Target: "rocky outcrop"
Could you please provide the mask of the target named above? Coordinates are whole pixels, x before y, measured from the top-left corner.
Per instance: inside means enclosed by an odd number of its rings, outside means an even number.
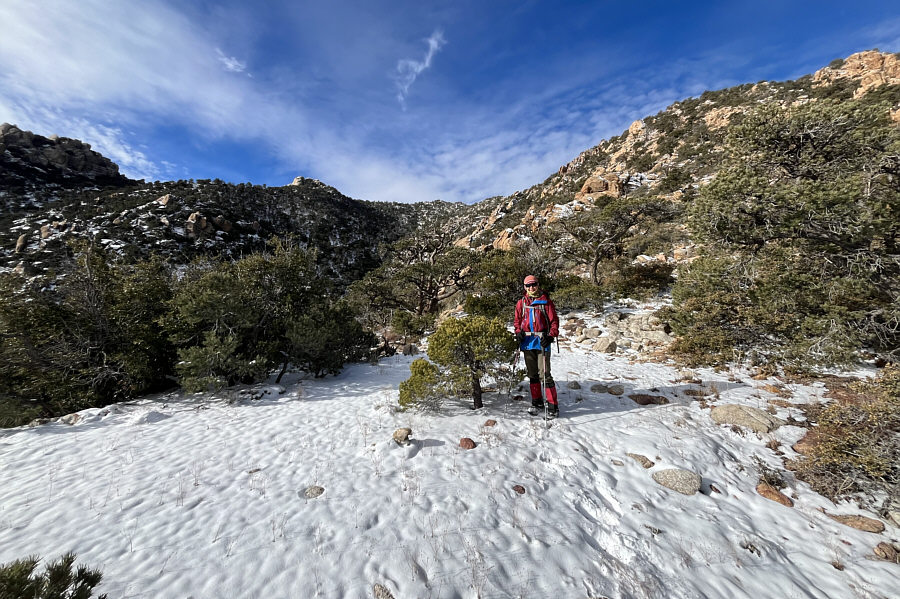
[[[604,353],[615,353],[621,349],[633,349],[640,351],[664,347],[675,341],[669,325],[651,313],[632,314],[616,312],[607,316],[603,324],[599,327],[582,326],[569,324],[563,327],[567,336],[571,337],[575,343],[589,345],[593,351]]]
[[[900,84],[900,58],[895,54],[883,53],[875,50],[853,54],[844,60],[819,70],[813,76],[814,83],[818,85],[825,85],[833,83],[840,79],[853,79],[859,81],[859,86],[854,93],[854,97],[859,98],[874,89],[883,85],[889,85]]]
[[[29,132],[9,123],[2,123],[0,127],[0,186],[15,188],[36,185],[56,184],[66,187],[76,187],[88,185],[120,186],[130,183],[129,179],[120,174],[118,166],[107,158],[92,149],[90,145],[79,140],[56,136],[46,137]]]

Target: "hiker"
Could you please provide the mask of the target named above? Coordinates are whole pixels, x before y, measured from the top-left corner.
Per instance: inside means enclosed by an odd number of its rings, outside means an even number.
[[[530,275],[524,278],[524,296],[517,302],[514,320],[514,328],[516,339],[523,354],[529,380],[532,403],[530,413],[535,414],[544,409],[544,398],[541,385],[546,389],[547,413],[549,418],[555,418],[559,412],[556,387],[550,371],[550,349],[554,338],[558,337],[559,321],[554,304],[540,287],[536,276]]]

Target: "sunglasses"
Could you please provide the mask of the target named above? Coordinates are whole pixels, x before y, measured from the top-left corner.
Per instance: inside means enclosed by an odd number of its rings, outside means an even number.
[[[527,288],[533,287],[537,287],[537,283],[529,283],[524,285]]]

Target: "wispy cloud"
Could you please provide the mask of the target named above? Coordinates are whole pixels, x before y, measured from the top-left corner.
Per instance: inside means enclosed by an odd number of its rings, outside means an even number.
[[[240,61],[236,58],[227,56],[218,48],[216,48],[216,52],[218,60],[223,66],[225,70],[229,72],[240,73],[244,72],[246,69],[246,63]]]
[[[397,86],[398,92],[397,98],[403,108],[406,109],[406,100],[410,88],[420,74],[430,67],[434,56],[446,43],[442,31],[436,30],[427,40],[428,48],[423,60],[419,61],[411,59],[402,59],[397,62],[395,80]]]

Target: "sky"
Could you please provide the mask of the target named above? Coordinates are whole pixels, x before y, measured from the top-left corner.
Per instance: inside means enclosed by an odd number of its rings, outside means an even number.
[[[280,186],[300,176],[318,179],[357,199],[406,202],[435,200],[475,202],[537,184],[581,152],[626,129],[630,123],[704,91],[749,82],[792,79],[817,70],[833,60],[866,49],[900,52],[900,13],[895,0],[708,2],[635,1],[441,0],[427,2],[402,0],[262,1],[206,1],[0,0],[0,120],[43,135],[79,138],[114,161],[126,176],[145,180],[215,179]]]

